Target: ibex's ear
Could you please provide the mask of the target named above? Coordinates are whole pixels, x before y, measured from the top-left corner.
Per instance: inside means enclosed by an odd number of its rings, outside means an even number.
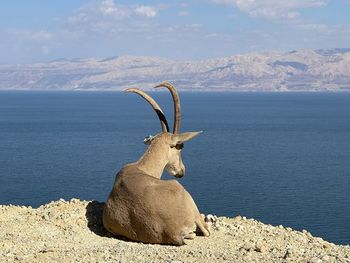
[[[186,132],[179,134],[174,134],[173,137],[173,143],[175,144],[182,143],[186,141],[190,140],[201,133],[203,132],[201,131],[197,132]]]

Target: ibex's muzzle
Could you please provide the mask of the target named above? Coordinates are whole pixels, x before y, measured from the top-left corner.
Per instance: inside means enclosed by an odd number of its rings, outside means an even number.
[[[177,178],[182,178],[185,174],[185,168],[182,164],[182,168],[176,172],[174,176]]]
[[[180,173],[173,175],[177,178],[182,178],[184,175],[184,171],[181,171]]]
[[[171,165],[167,165],[165,168],[170,175],[176,177],[176,178],[180,178],[184,176],[185,172],[185,167],[181,162],[180,167],[175,167]]]

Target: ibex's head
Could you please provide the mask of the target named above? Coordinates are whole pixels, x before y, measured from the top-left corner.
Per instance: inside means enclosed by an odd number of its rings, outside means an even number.
[[[185,167],[182,161],[181,155],[181,151],[184,146],[184,142],[189,140],[198,135],[201,132],[191,132],[179,133],[180,127],[180,120],[181,116],[180,109],[180,102],[178,94],[174,86],[167,82],[163,82],[154,88],[166,87],[171,93],[174,103],[174,126],[172,134],[169,131],[169,127],[165,116],[162,110],[155,100],[150,96],[144,92],[136,88],[132,88],[125,90],[128,92],[133,92],[138,94],[150,103],[153,108],[156,112],[159,118],[162,128],[162,132],[154,136],[150,136],[145,138],[144,143],[149,145],[151,151],[160,151],[166,155],[167,163],[165,168],[169,174],[181,178],[185,173]]]

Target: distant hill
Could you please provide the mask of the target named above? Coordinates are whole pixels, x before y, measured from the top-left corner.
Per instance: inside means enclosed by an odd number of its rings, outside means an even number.
[[[153,57],[118,56],[101,59],[60,59],[46,63],[19,65],[0,65],[0,89],[21,90],[121,90],[131,86],[138,86],[144,88],[149,88],[164,80],[172,81],[180,90],[203,91],[340,91],[344,90],[350,91],[350,48],[345,49],[311,50],[304,50],[281,53],[275,52],[253,53],[220,58],[196,61],[177,61]]]

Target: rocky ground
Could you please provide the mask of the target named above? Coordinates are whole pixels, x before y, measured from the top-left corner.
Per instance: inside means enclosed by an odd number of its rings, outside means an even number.
[[[101,224],[101,215],[103,204],[95,201],[90,202],[73,199],[69,201],[61,200],[44,205],[36,209],[29,207],[11,206],[0,206],[0,262],[171,262],[175,263],[186,262],[306,262],[314,263],[323,262],[350,262],[350,246],[338,246],[313,236],[306,231],[300,232],[281,226],[276,227],[243,217],[228,218],[220,217],[212,227],[212,233],[210,237],[198,237],[187,245],[181,247],[154,245],[132,242],[110,236],[103,228]]]

